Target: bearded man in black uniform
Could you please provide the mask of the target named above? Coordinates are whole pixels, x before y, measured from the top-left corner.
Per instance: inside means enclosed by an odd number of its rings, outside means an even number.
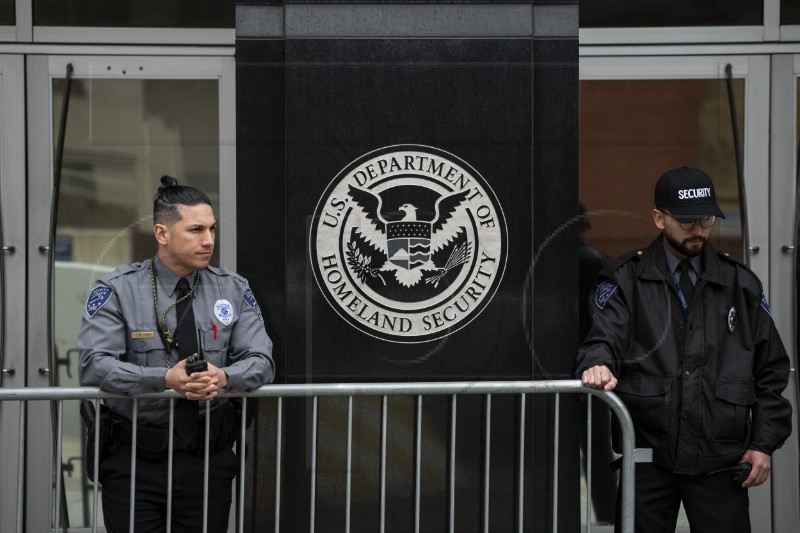
[[[725,217],[718,206],[711,178],[701,170],[683,167],[667,171],[656,183],[653,221],[663,233],[647,248],[624,255],[600,274],[593,300],[593,325],[578,353],[576,374],[586,386],[614,391],[627,406],[635,426],[636,448],[653,448],[653,462],[636,464],[635,530],[640,533],[674,532],[681,501],[684,505],[692,532],[750,532],[748,489],[764,483],[770,474],[772,453],[781,446],[791,432],[791,405],[782,395],[788,381],[790,362],[770,313],[761,282],[751,270],[727,254],[715,250],[707,241],[717,217]],[[735,481],[733,474],[744,464],[752,465],[749,473]]]

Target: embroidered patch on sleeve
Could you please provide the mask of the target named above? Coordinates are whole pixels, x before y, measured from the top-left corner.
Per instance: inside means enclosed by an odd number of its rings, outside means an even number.
[[[98,285],[93,289],[88,298],[86,304],[86,312],[88,317],[92,318],[109,299],[113,291],[110,288],[103,285]]]
[[[767,300],[765,294],[762,293],[761,304],[762,308],[771,316],[771,310]]]
[[[244,294],[243,299],[257,314],[262,321],[263,321],[261,310],[253,294],[251,289],[248,288]]]
[[[611,281],[606,281],[598,286],[595,296],[595,303],[598,308],[602,310],[611,296],[612,296],[618,286],[617,284]]]

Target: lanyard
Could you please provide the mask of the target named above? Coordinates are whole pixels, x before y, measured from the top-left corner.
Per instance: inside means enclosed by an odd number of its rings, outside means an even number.
[[[689,318],[688,317],[689,311],[689,306],[684,294],[683,293],[673,271],[671,274],[674,284],[681,302],[685,317]]]

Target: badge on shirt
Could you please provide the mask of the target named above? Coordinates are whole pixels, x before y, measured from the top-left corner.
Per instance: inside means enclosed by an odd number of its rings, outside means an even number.
[[[113,291],[109,287],[102,285],[98,285],[93,289],[88,298],[86,304],[86,312],[88,317],[92,318],[109,299]]]
[[[251,289],[248,288],[244,294],[243,299],[257,314],[262,321],[263,321],[261,310],[253,294]]]
[[[617,284],[611,281],[606,281],[598,286],[595,296],[595,303],[598,308],[602,310],[611,296],[612,296],[618,286]]]
[[[731,307],[728,313],[727,320],[727,325],[730,332],[733,333],[737,325],[738,321],[737,313],[735,307]]]
[[[131,334],[131,338],[134,339],[151,339],[155,337],[155,332],[151,331],[132,331]]]
[[[228,300],[222,299],[216,301],[214,305],[214,313],[218,320],[227,326],[232,322],[233,318],[233,311],[231,303]]]

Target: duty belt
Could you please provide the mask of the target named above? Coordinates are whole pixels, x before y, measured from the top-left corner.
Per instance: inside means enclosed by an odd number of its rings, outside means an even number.
[[[231,447],[237,436],[234,430],[236,424],[234,408],[230,401],[211,412],[211,416],[208,439],[210,443],[210,452],[213,453]],[[166,457],[169,440],[169,429],[137,424],[137,453],[145,459],[158,460]],[[205,417],[201,415],[198,419],[198,437],[191,442],[183,442],[177,438],[173,438],[173,450],[196,452],[198,456],[202,456],[205,450],[204,445],[206,440],[205,425]],[[133,429],[131,421],[123,417],[116,416],[112,436],[113,440],[120,443],[133,443]]]

